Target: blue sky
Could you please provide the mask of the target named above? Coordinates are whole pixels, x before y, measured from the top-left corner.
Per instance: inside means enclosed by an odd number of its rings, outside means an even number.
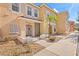
[[[79,4],[75,3],[45,3],[46,5],[53,9],[55,9],[59,11],[60,12],[64,11],[68,11],[69,13],[69,17],[70,15],[69,20],[72,20],[76,22],[77,17],[79,9]],[[35,5],[39,6],[41,3],[35,3]]]

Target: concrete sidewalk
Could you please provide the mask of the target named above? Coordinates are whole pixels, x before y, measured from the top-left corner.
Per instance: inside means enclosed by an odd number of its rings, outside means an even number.
[[[75,56],[76,54],[76,50],[77,44],[75,44],[71,42],[70,41],[68,38],[67,40],[63,40],[48,47],[46,49],[58,55],[63,56]]]
[[[64,40],[60,40],[59,42],[53,43],[49,43],[43,40],[42,40],[37,43],[40,43],[40,45],[47,47],[41,51],[40,51],[33,56],[50,56],[48,55],[53,56],[57,56],[55,55],[60,56],[75,56],[76,55],[76,51],[77,43],[73,43],[72,40],[74,38],[70,39],[68,38]],[[72,33],[72,35],[73,35],[73,34]],[[68,37],[68,36],[67,35],[67,37]]]
[[[68,40],[61,40],[60,42],[53,44],[49,46],[43,50],[35,54],[35,55],[40,56],[50,56],[48,55],[53,56],[57,56],[55,55],[60,56],[75,56],[76,54],[76,47],[77,45],[71,42],[68,42],[71,40],[66,39]]]
[[[38,40],[40,41],[36,41],[35,43],[40,44],[42,46],[47,47],[53,44],[53,43],[48,42],[45,40]]]
[[[56,56],[56,54],[55,54],[50,51],[46,49],[43,49],[43,50],[39,52],[32,56]]]

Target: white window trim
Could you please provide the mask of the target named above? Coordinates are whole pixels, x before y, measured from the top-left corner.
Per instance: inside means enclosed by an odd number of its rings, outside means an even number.
[[[9,32],[10,32],[10,34],[18,34],[19,33],[19,26],[16,24],[15,23],[9,24]],[[15,28],[12,28],[14,25],[16,25],[18,31],[17,32],[14,32],[16,29]],[[12,26],[12,27],[11,26]],[[15,29],[15,30],[14,30]],[[11,31],[12,30],[12,31]]]
[[[45,13],[46,19],[48,17],[47,14],[51,15],[49,14],[51,14],[47,9]]]
[[[35,17],[34,15],[34,11],[35,9],[30,6],[26,6],[25,11],[26,9],[26,16],[28,17],[35,18],[35,19],[39,18],[39,11],[40,10],[36,9],[38,13],[38,17]],[[27,12],[27,7],[30,7],[32,10],[32,15],[28,15]]]
[[[12,3],[8,5],[10,5],[10,8],[11,12],[16,14],[21,13],[21,4],[19,3],[18,2],[19,6],[19,12],[13,11],[12,8]]]
[[[33,11],[32,7],[28,6],[27,5],[25,9],[26,11],[26,16],[29,17],[33,17]],[[30,7],[32,10],[32,15],[28,15],[27,13],[28,9],[26,8]]]
[[[33,9],[33,17],[37,19],[38,17],[39,19],[39,10],[37,9]],[[34,15],[35,10],[37,10],[38,15],[37,16],[36,18]]]

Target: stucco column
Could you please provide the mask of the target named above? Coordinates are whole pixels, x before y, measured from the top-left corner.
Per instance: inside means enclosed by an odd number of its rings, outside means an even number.
[[[44,34],[48,34],[48,30],[49,26],[48,23],[44,23]]]
[[[20,22],[20,27],[21,35],[22,37],[26,37],[26,26],[25,22],[21,21]]]
[[[33,24],[32,29],[32,36],[35,36],[35,24]]]

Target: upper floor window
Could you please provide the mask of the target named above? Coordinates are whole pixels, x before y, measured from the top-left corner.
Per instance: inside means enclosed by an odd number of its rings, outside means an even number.
[[[19,4],[17,3],[12,3],[12,10],[18,12],[19,12]]]
[[[50,12],[48,11],[46,11],[46,16],[47,18],[50,14]]]
[[[27,8],[27,15],[33,16],[32,15],[32,8],[28,7]]]
[[[38,17],[38,11],[36,10],[34,10],[34,17]]]

